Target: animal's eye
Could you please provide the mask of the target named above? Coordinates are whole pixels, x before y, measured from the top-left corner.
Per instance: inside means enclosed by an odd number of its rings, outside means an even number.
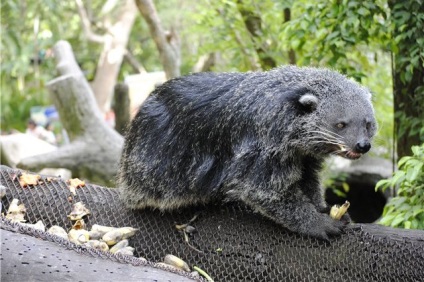
[[[342,129],[346,127],[346,123],[342,122],[339,123],[335,126],[340,129]]]
[[[366,129],[369,130],[371,129],[371,124],[372,123],[368,122],[366,124]]]

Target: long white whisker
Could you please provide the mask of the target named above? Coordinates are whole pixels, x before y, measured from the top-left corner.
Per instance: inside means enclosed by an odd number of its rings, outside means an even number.
[[[314,142],[331,143],[336,143],[341,145],[345,144],[339,140],[334,140],[326,138],[316,137],[317,138],[312,137],[306,139],[310,141],[310,142]]]
[[[339,143],[326,141],[312,141],[309,143],[316,144],[322,143],[326,144],[329,144],[336,145],[340,147],[344,147],[344,145]]]
[[[326,131],[337,136],[341,138],[342,138],[344,137],[326,128],[326,125],[329,126],[331,125],[327,123],[323,124],[322,126],[318,126],[319,129],[322,130]]]
[[[321,136],[317,135],[312,135],[314,136],[309,136],[305,137],[306,139],[311,140],[322,140],[334,142],[340,143],[344,144],[345,142],[342,141],[342,140],[331,137],[326,136],[322,135]]]
[[[319,129],[324,131],[332,135],[337,136],[341,138],[342,138],[344,137],[332,131],[327,129],[328,128],[322,127],[318,127]]]
[[[316,131],[309,131],[312,132],[319,133],[328,135],[329,136],[336,138],[342,138],[344,137],[327,129],[323,128],[317,128],[320,130]]]
[[[311,131],[308,132],[312,133],[317,133],[321,134],[335,138],[336,137],[335,135],[328,132],[322,131],[315,130]]]
[[[322,135],[322,138],[324,138],[324,137],[328,139],[331,139],[335,141],[343,142],[343,141],[336,137],[331,135],[324,132],[316,131],[310,131],[310,133],[317,133]],[[321,136],[316,136],[319,137]]]

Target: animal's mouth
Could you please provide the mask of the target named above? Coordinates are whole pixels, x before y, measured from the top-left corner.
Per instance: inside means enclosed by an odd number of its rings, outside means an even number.
[[[343,147],[337,152],[337,156],[338,155],[347,159],[355,160],[360,158],[362,155],[362,153],[359,153],[349,149],[345,147]]]

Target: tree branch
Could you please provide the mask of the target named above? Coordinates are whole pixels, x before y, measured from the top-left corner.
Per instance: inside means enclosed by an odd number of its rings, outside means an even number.
[[[261,38],[262,34],[262,21],[260,16],[256,13],[250,10],[246,9],[242,0],[238,0],[238,4],[237,6],[247,30],[251,36],[252,41],[255,46],[256,53],[258,54],[259,60],[262,68],[265,70],[276,67],[276,63],[274,59],[269,54],[266,45],[260,43]]]
[[[132,67],[135,72],[141,73],[145,73],[147,72],[143,65],[136,59],[130,50],[126,49],[124,56],[125,61]]]
[[[75,0],[81,20],[84,33],[88,40],[99,43],[104,43],[105,41],[105,36],[94,33],[91,28],[91,24],[86,10],[82,1],[83,0]]]
[[[167,78],[170,79],[174,77],[178,77],[180,74],[180,44],[179,39],[175,31],[168,32],[164,31],[159,17],[156,10],[155,6],[151,0],[135,0],[136,4],[139,10],[149,27],[150,33],[153,38],[159,52],[160,58]]]

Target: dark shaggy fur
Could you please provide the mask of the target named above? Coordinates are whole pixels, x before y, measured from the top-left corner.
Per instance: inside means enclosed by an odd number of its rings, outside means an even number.
[[[239,199],[263,214],[293,231],[326,239],[328,235],[340,233],[342,223],[331,219],[325,212],[329,210],[323,201],[318,174],[327,155],[336,154],[353,159],[368,151],[376,126],[369,91],[336,72],[324,69],[288,67],[275,68],[268,72],[236,73],[200,73],[170,80],[153,92],[141,107],[129,128],[123,152],[118,179],[124,201],[131,208],[155,207],[163,210],[221,199]]]

